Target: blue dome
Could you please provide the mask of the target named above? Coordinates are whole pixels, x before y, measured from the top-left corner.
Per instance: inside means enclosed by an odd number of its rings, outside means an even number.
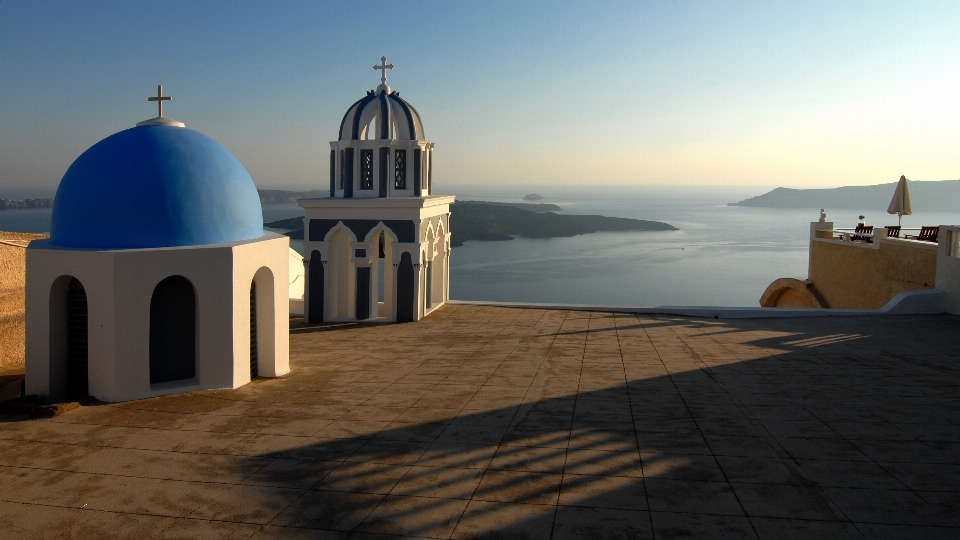
[[[158,125],[143,125],[119,132],[98,142],[76,159],[60,182],[52,211],[50,244],[64,247],[114,249],[167,247],[210,244],[254,239],[263,236],[262,211],[256,187],[246,170],[229,151],[210,137],[186,128]]]

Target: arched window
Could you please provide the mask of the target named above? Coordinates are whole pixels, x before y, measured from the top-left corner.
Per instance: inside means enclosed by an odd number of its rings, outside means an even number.
[[[196,297],[192,283],[182,276],[172,276],[162,280],[155,288],[150,303],[150,334],[149,345],[150,383],[155,384],[196,378]]]

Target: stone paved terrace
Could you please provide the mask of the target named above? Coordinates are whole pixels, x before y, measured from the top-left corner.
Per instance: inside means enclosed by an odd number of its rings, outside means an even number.
[[[945,316],[724,320],[455,305],[445,307],[419,323],[398,325],[291,325],[292,374],[278,380],[260,379],[237,391],[214,391],[127,403],[83,407],[51,420],[8,418],[0,426],[0,538],[391,538],[398,537],[461,538],[960,538],[960,317]]]

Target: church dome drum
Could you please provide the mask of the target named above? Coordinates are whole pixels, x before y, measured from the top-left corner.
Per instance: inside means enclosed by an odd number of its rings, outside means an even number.
[[[399,198],[428,196],[431,191],[433,143],[426,141],[422,122],[418,111],[388,86],[386,80],[386,71],[394,66],[386,63],[386,58],[382,56],[380,64],[373,67],[382,71],[381,84],[349,107],[341,122],[337,140],[330,143],[330,198]]]
[[[73,248],[126,249],[203,245],[256,239],[263,235],[262,211],[257,190],[249,174],[229,151],[210,137],[162,117],[112,135],[95,144],[74,161],[65,174],[58,188],[52,214],[50,244]]]
[[[400,140],[425,140],[422,123],[416,109],[400,97],[398,92],[390,90],[389,86],[382,84],[375,90],[369,91],[367,95],[353,104],[344,116],[340,126],[339,141],[350,140],[385,139]]]

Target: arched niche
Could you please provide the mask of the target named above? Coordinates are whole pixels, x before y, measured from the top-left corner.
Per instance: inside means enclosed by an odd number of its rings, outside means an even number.
[[[261,267],[255,274],[251,281],[250,308],[250,334],[251,380],[261,373],[267,374],[273,372],[272,367],[275,362],[275,321],[274,274],[268,267]]]
[[[149,363],[151,385],[192,379],[196,377],[197,305],[195,289],[192,283],[183,276],[171,276],[159,282],[154,289],[151,299],[150,308]]]
[[[51,402],[74,401],[87,397],[89,393],[89,342],[88,303],[86,291],[81,282],[73,276],[66,275],[58,277],[51,285],[49,301],[50,305],[49,313],[50,319],[49,333],[50,347],[49,394]]]

